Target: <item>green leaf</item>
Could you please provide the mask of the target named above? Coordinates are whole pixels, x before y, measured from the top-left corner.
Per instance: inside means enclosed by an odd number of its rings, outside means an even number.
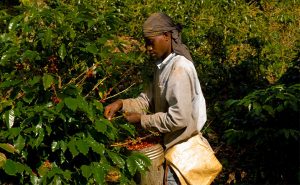
[[[82,175],[87,179],[92,175],[92,171],[93,171],[90,166],[84,165],[83,165],[80,167]]]
[[[67,148],[67,144],[63,141],[60,141],[59,143],[60,149],[64,152],[65,152]]]
[[[15,116],[14,115],[14,110],[11,109],[11,110],[5,112],[5,119],[7,127],[8,129],[9,127],[9,129],[13,127],[14,123]]]
[[[3,168],[4,168],[4,171],[9,175],[15,176],[18,171],[16,166],[16,162],[13,161],[9,159],[7,160],[6,161],[6,162]]]
[[[43,141],[44,139],[45,134],[43,128],[38,128],[37,134],[38,132],[38,137],[35,139],[33,147],[34,146],[38,148]]]
[[[54,167],[52,162],[52,164],[50,163],[51,166],[47,167],[48,166],[44,166],[49,169],[47,175],[46,173],[47,177],[51,177],[63,174],[65,172],[60,168],[55,166]]]
[[[238,100],[237,100],[229,99],[231,100],[227,100],[225,103],[226,107],[228,107],[228,108],[232,106],[233,105],[237,104],[238,102]]]
[[[142,172],[146,171],[151,164],[151,160],[146,156],[138,152],[132,152],[132,154],[128,157],[126,161],[127,167],[132,176],[133,175],[136,173],[136,169],[137,170],[141,172]]]
[[[56,112],[61,112],[62,108],[63,110],[64,105],[64,101],[61,101],[61,102],[57,104],[55,108],[56,110]],[[59,116],[62,120],[66,121],[66,119],[65,115],[61,114]]]
[[[60,176],[54,176],[54,177],[51,183],[49,184],[57,185],[61,185],[62,184],[62,180]]]
[[[8,26],[8,28],[11,32],[11,30],[15,30],[18,26],[20,21],[22,20],[23,16],[23,14],[16,16],[12,19],[11,20]]]
[[[129,156],[126,161],[127,168],[132,176],[136,173],[137,167],[134,157]]]
[[[47,167],[43,165],[45,164],[42,164],[38,169],[38,174],[42,177],[46,175],[49,171],[50,169]]]
[[[64,59],[67,54],[64,42],[60,47],[58,53],[59,51],[59,55],[62,60],[64,60]]]
[[[17,56],[19,55],[15,55],[18,53],[19,49],[20,48],[14,47],[12,47],[10,48],[5,52],[2,55],[0,61],[0,65],[3,65],[4,66],[8,64],[7,62],[11,60],[11,59],[16,57]]]
[[[88,151],[89,151],[89,147],[87,143],[83,140],[77,140],[76,143],[76,145],[79,151],[80,152],[85,155],[87,155]]]
[[[4,154],[0,152],[0,170],[5,163],[7,159],[5,155],[6,154]]]
[[[52,132],[52,130],[51,126],[47,125],[44,127],[46,127],[46,131],[48,136],[50,136]]]
[[[43,82],[44,90],[46,90],[50,87],[51,87],[52,84],[54,80],[52,76],[48,74],[45,74],[43,77]]]
[[[54,152],[59,148],[59,143],[55,141],[53,141],[51,145],[51,149],[53,153]]]
[[[32,175],[30,178],[30,180],[31,184],[35,185],[39,185],[42,184],[41,181],[42,179],[36,176],[37,175]]]
[[[11,87],[15,86],[21,83],[23,81],[21,80],[7,80],[3,82],[1,82],[0,87],[0,88],[4,88]]]
[[[79,108],[84,111],[84,112],[89,113],[89,111],[90,111],[88,102],[83,98],[80,96],[78,98],[77,96],[78,108]]]
[[[27,50],[23,53],[22,58],[22,60],[25,61],[27,59],[30,61],[40,60],[42,58],[38,55],[40,54],[36,51]]]
[[[93,54],[97,54],[98,53],[98,49],[95,44],[91,44],[86,47],[86,51]]]
[[[100,111],[98,112],[103,112],[103,104],[100,102],[96,100],[95,101],[94,99],[93,104],[96,108],[98,110]]]
[[[125,162],[123,158],[118,154],[114,152],[108,151],[107,152],[107,153],[110,158],[113,162],[114,164],[121,168],[124,168]]]
[[[98,165],[94,167],[93,170],[93,175],[97,184],[101,185],[104,184],[105,180],[104,182],[105,178],[105,174],[103,168],[100,166]]]
[[[275,112],[272,106],[268,105],[263,105],[263,107],[262,108],[267,111],[270,115],[274,117]]]
[[[40,81],[41,77],[39,76],[34,76],[29,82],[30,85],[32,86],[36,84]]]
[[[69,97],[68,97],[64,99],[64,101],[67,107],[73,111],[75,112],[77,108],[79,103],[78,103],[77,99]]]
[[[14,153],[18,151],[15,149],[15,147],[8,143],[0,143],[0,148],[1,148],[10,153],[14,154]]]
[[[14,145],[16,149],[16,150],[21,151],[22,151],[25,145],[25,140],[22,135],[19,135],[15,143],[14,144]]]
[[[73,139],[68,143],[67,147],[68,145],[68,148],[72,154],[73,156],[73,158],[79,154],[78,150],[76,148],[76,143],[75,139]]]
[[[29,166],[24,166],[24,165],[18,162],[15,162],[16,169],[17,173],[22,173],[25,169],[26,168]]]
[[[67,170],[63,172],[63,175],[65,179],[70,180],[71,180],[72,176],[72,172],[71,172],[68,170]]]
[[[104,134],[107,128],[106,123],[99,120],[96,120],[95,123],[95,129],[99,132],[103,133]]]
[[[92,138],[93,137],[89,137],[85,140],[87,140],[89,146],[91,147],[93,151],[101,155],[103,155],[105,151],[105,149],[104,145],[99,143]]]
[[[41,38],[40,36],[42,42],[43,48],[47,48],[45,47],[50,46],[52,45],[52,31],[51,29],[47,29],[43,34]]]
[[[131,124],[123,124],[125,125],[120,125],[121,128],[127,131],[128,131],[131,136],[135,136],[135,127]]]

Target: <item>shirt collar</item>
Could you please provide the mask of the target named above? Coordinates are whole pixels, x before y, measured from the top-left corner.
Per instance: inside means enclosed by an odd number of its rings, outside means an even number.
[[[166,65],[176,54],[177,53],[173,53],[169,54],[162,62],[161,60],[156,63],[157,67],[160,69],[162,69],[165,65],[166,67]]]

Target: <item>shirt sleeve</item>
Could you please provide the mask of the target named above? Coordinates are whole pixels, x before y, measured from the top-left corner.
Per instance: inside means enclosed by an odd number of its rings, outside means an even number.
[[[146,114],[148,111],[151,103],[152,95],[152,87],[150,84],[147,89],[136,98],[122,99],[123,107],[122,106],[122,111],[133,112],[142,114]]]
[[[191,72],[189,67],[181,64],[176,64],[173,68],[170,74],[168,81],[166,85],[166,100],[169,106],[167,112],[160,112],[150,115],[142,115],[141,120],[142,127],[146,129],[157,130],[162,133],[166,133],[171,132],[187,127],[187,124],[192,123],[192,117],[191,119],[192,111],[192,92],[193,84],[192,79],[190,75]]]

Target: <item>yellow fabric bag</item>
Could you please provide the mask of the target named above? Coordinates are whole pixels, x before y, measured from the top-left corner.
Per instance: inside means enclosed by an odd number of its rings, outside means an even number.
[[[214,154],[214,152],[211,147],[207,140],[203,137],[201,133],[195,136],[194,136],[186,141],[178,144],[172,147],[166,151],[165,156],[166,160],[170,167],[174,170],[180,181],[181,185],[209,185],[222,170],[222,166]]]

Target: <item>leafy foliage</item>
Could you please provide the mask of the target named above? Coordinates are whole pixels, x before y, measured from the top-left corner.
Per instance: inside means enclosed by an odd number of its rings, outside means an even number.
[[[218,150],[217,155],[222,161],[224,170],[215,181],[216,184],[236,183],[243,184],[295,184],[299,183],[299,127],[299,13],[300,5],[298,1],[218,0],[184,1],[177,0],[153,1],[125,0],[59,0],[9,1],[5,0],[0,3],[0,111],[1,116],[0,147],[0,183],[18,183],[47,184],[55,183],[104,184],[108,173],[116,171],[121,174],[120,184],[133,184],[133,173],[145,170],[149,161],[143,156],[135,154],[130,155],[123,149],[111,147],[111,143],[120,141],[129,136],[134,137],[136,133],[135,129],[118,119],[110,122],[103,118],[102,112],[106,103],[116,98],[136,96],[143,86],[141,82],[146,82],[151,76],[152,66],[144,55],[142,30],[141,25],[149,14],[158,11],[166,12],[184,27],[182,37],[192,54],[199,76],[208,107],[208,123],[203,131]]]
[[[1,24],[5,24],[5,29],[1,29],[0,92],[1,102],[0,106],[1,114],[0,148],[1,160],[0,183],[21,183],[44,184],[60,183],[67,184],[73,183],[86,184],[106,184],[105,176],[113,169],[117,168],[121,176],[120,181],[124,184],[130,184],[135,173],[146,170],[150,164],[148,158],[135,154],[129,154],[125,150],[109,146],[113,143],[135,133],[134,127],[127,127],[127,130],[122,130],[123,123],[117,120],[110,122],[103,117],[103,104],[109,97],[111,93],[118,93],[125,89],[119,88],[118,84],[129,85],[135,83],[134,76],[123,72],[132,70],[140,54],[138,45],[131,45],[129,37],[118,37],[116,27],[122,24],[114,13],[114,9],[105,9],[99,5],[92,2],[76,3],[65,3],[61,1],[47,4],[42,2],[31,2],[23,1],[23,5],[15,8],[15,12],[1,11]],[[123,77],[127,77],[128,81],[124,82]]]

